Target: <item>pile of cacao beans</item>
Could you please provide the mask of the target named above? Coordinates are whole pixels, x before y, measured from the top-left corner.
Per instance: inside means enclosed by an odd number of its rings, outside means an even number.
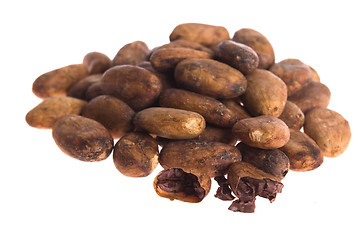
[[[27,113],[26,120],[30,126],[41,129],[52,129],[53,140],[63,152],[76,159],[89,162],[105,160],[112,154],[115,167],[121,174],[131,177],[145,177],[150,175],[159,164],[164,169],[154,178],[153,187],[158,195],[167,199],[194,203],[201,202],[210,192],[213,177],[219,186],[215,194],[217,198],[232,202],[229,209],[238,212],[255,212],[255,197],[264,197],[272,203],[283,188],[282,181],[289,171],[310,171],[321,166],[325,157],[336,157],[345,151],[350,141],[351,133],[348,121],[340,114],[328,108],[331,92],[321,80],[315,69],[297,59],[285,59],[276,63],[273,47],[265,36],[253,29],[243,28],[235,32],[232,38],[225,27],[196,23],[184,23],[175,27],[170,35],[168,43],[149,49],[145,42],[135,41],[121,47],[113,59],[100,52],[91,52],[85,55],[82,63],[67,65],[40,75],[33,83],[33,93],[43,101]]]

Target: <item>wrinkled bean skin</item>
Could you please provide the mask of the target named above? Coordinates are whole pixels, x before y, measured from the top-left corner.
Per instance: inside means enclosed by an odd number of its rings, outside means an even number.
[[[154,69],[159,72],[169,72],[173,71],[177,64],[183,60],[189,58],[204,58],[208,59],[212,57],[206,52],[196,50],[189,48],[162,48],[157,50],[151,55],[150,60],[151,63]]]
[[[256,69],[252,74],[246,75],[247,81],[247,91],[240,97],[243,103],[248,112],[254,116],[265,115],[271,115],[276,117],[280,116],[283,111],[285,105],[287,100],[287,87],[283,81],[278,77],[272,73],[266,70],[260,69]]]
[[[314,108],[308,112],[305,117],[304,132],[309,136],[315,141],[320,148],[323,154],[328,157],[335,157],[343,153],[346,149],[349,144],[351,137],[351,131],[350,126],[347,120],[340,114],[332,110],[324,108]]]
[[[216,26],[204,24],[196,23],[184,23],[176,26],[170,35],[170,41],[181,40],[179,39],[193,41],[201,44],[207,47],[211,47],[215,45],[224,40],[230,39],[229,33],[226,28],[220,26]]]
[[[112,62],[110,58],[104,54],[99,52],[91,52],[87,54],[86,54],[83,59],[83,63],[86,67],[90,75],[91,74],[99,74],[103,73],[112,66]]]
[[[242,160],[241,154],[235,146],[217,142],[208,142],[193,140],[188,141],[177,141],[166,144],[160,152],[159,161],[162,167],[166,169],[171,168],[180,168],[186,171],[192,172],[194,171],[203,173],[211,177],[213,177],[225,174],[231,164]]]
[[[311,80],[313,75],[311,68],[307,65],[297,59],[286,59],[278,63],[272,65],[269,70],[279,77],[284,81],[287,86],[288,90],[288,96],[292,95],[302,88],[305,84]]]
[[[218,44],[216,49],[216,55],[219,60],[223,62],[228,64],[241,72],[246,75],[251,73],[258,67],[259,63],[259,59],[257,53],[251,48],[246,45],[230,40],[225,40]]]
[[[200,51],[206,52],[212,57],[213,57],[215,53],[214,52],[212,49],[205,46],[196,42],[182,39],[178,39],[180,40],[171,41],[170,43],[162,45],[156,49],[169,48],[188,48]]]
[[[282,113],[279,117],[282,121],[284,121],[288,127],[296,130],[300,130],[302,127],[304,123],[304,114],[302,111],[297,105],[290,101],[287,101],[285,105],[285,107]]]
[[[213,124],[217,126],[224,127],[232,127],[236,121],[236,117],[224,104],[217,100],[213,98],[202,95],[184,90],[171,88],[166,90],[160,95],[159,102],[162,107],[176,108],[196,112],[202,115],[205,119],[207,123]]]
[[[240,151],[242,155],[242,161],[247,162],[251,164],[265,172],[270,174],[281,180],[285,177],[289,170],[290,165],[289,160],[285,153],[278,149],[265,150],[257,148],[251,147],[241,142],[237,144],[237,147]]]
[[[264,149],[272,149],[279,148],[283,146],[288,142],[290,135],[289,129],[285,123],[281,120],[273,116],[265,115],[244,119],[239,121],[233,126],[232,131],[235,136],[242,142],[250,146],[259,148]]]
[[[145,177],[151,174],[158,164],[158,144],[152,137],[145,133],[137,132],[131,132],[126,134],[115,144],[113,154],[113,161],[115,165],[119,172],[126,176],[133,177]]]
[[[104,95],[111,95],[120,99],[129,105],[133,109],[136,111],[143,109],[150,106],[157,100],[162,88],[161,82],[156,75],[145,69],[137,66],[127,65],[119,65],[111,68],[104,73],[101,82],[101,88]]]
[[[289,159],[290,163],[290,169],[294,171],[299,171],[301,172],[313,170],[319,167],[323,162],[323,156],[319,147],[314,140],[310,138],[307,134],[296,130],[290,129],[290,139],[288,143],[279,149],[286,154]]]
[[[179,109],[158,107],[154,107],[152,108],[148,108],[141,111],[136,114],[133,119],[133,122],[136,127],[145,131],[151,134],[170,139],[190,139],[196,137],[201,134],[205,127],[206,122],[204,118],[200,114],[190,111],[183,110]]]
[[[82,116],[95,120],[102,124],[104,128],[105,126],[115,139],[122,137],[126,133],[133,130],[132,120],[135,114],[135,112],[125,103],[119,99],[112,96],[106,95],[102,95],[93,99],[86,104],[82,110]]]
[[[331,95],[331,93],[327,86],[319,82],[311,81],[294,94],[293,95],[288,97],[288,100],[294,103],[305,113],[312,109],[313,108],[317,107],[326,108],[328,105],[330,101]]]
[[[132,42],[125,45],[118,51],[116,55],[112,61],[112,65],[114,66],[119,65],[137,65],[141,62],[147,60],[150,53],[150,51],[148,47],[145,42],[139,41],[134,41],[136,42]]]
[[[235,32],[235,33],[232,39],[233,41],[241,43],[246,45],[252,48],[257,54],[259,58],[259,63],[258,68],[264,69],[268,69],[275,61],[275,56],[273,48],[271,44],[267,38],[265,36],[258,32],[252,29],[247,28],[243,28]]]
[[[86,68],[83,64],[75,64],[71,65],[56,69],[41,75],[34,81],[33,86],[33,93],[40,98],[45,98],[53,96],[65,96],[68,89],[74,84],[87,76],[88,76],[88,72]]]
[[[247,81],[242,73],[226,64],[210,59],[185,59],[176,66],[175,73],[175,81],[182,87],[195,92],[217,98],[234,98],[240,96],[246,91],[247,85]]]
[[[93,162],[104,160],[109,156],[113,149],[113,139],[111,135],[105,127],[96,121],[91,119],[76,115],[67,115],[57,120],[53,126],[52,134],[55,141],[59,148],[65,153],[72,157],[82,161]]]
[[[27,113],[26,118],[27,123],[31,126],[36,128],[45,129],[51,129],[56,121],[60,118],[66,115],[73,114],[80,115],[83,108],[87,103],[85,101],[70,97],[59,97],[55,96],[51,97],[45,99],[39,104]]]

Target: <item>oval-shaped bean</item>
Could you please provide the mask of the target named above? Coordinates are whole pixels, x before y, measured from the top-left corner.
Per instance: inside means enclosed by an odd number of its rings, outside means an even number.
[[[175,73],[175,79],[178,84],[187,89],[198,93],[203,94],[217,98],[233,98],[241,95],[246,91],[247,81],[241,72],[223,63],[210,59],[185,59],[176,66]]]
[[[88,103],[84,107],[81,114],[83,116],[97,121],[107,128],[114,138],[120,138],[126,133],[133,129],[132,119],[135,113],[128,105],[119,99],[112,96],[106,95],[102,95],[93,99]]]
[[[88,72],[84,64],[74,64],[59,68],[43,74],[38,77],[34,82],[32,87],[33,93],[37,96],[41,98],[45,98],[53,96],[65,96],[68,89],[74,84],[80,80],[88,76]]]
[[[190,139],[196,137],[204,130],[205,126],[205,120],[200,114],[193,112],[179,109],[169,108],[155,107],[151,107],[153,108],[148,108],[141,111],[136,114],[133,119],[133,122],[136,127],[144,130],[149,133],[154,134],[161,137],[172,139]]]
[[[170,41],[173,41],[181,39],[186,40],[193,41],[209,47],[213,46],[224,40],[230,39],[229,33],[227,29],[221,26],[217,26],[198,23],[184,23],[175,27],[170,35]]]
[[[271,44],[267,38],[263,35],[255,30],[247,28],[243,28],[235,32],[235,33],[232,39],[233,41],[241,43],[246,45],[252,48],[257,54],[259,58],[259,64],[258,68],[264,69],[268,69],[275,61],[275,56],[273,48]]]
[[[39,104],[27,113],[26,118],[26,122],[31,126],[36,128],[47,129],[51,129],[56,121],[60,118],[66,115],[73,114],[79,115],[84,107],[88,102],[70,97],[61,97],[56,96],[50,97],[45,99]]]
[[[302,111],[297,105],[290,101],[287,101],[285,105],[285,107],[282,113],[279,117],[281,120],[285,122],[288,127],[296,130],[300,130],[302,127],[304,123],[304,115]]]
[[[233,126],[232,131],[240,140],[242,142],[250,146],[259,148],[264,149],[272,149],[279,148],[283,146],[288,142],[290,135],[289,129],[285,123],[281,120],[273,116],[265,115],[261,116],[245,119],[239,121]]]
[[[290,129],[290,138],[286,145],[285,145],[279,149],[286,154],[289,159],[290,163],[290,169],[294,171],[309,171],[318,168],[323,162],[323,156],[319,147],[314,140],[304,133],[296,130]]]
[[[221,42],[217,45],[216,55],[219,60],[231,66],[240,71],[244,74],[249,74],[253,72],[257,68],[259,63],[259,59],[257,53],[253,49],[246,45],[230,40],[226,40]]]
[[[284,82],[278,77],[272,73],[266,70],[260,69],[256,69],[254,72],[246,76],[247,80],[247,90],[241,97],[243,103],[248,112],[255,116],[262,115],[271,115],[276,117],[280,116],[283,111],[285,105],[287,100],[287,88]]]
[[[104,95],[111,95],[116,97],[120,99],[129,105],[133,109],[137,111],[149,106],[153,104],[157,99],[162,89],[161,83],[157,76],[145,69],[137,66],[127,65],[119,65],[111,68],[104,73],[101,82],[101,87]]]
[[[52,134],[55,141],[58,146],[63,152],[76,159],[89,162],[100,161],[106,159],[112,151],[113,147],[113,139],[111,135],[105,127],[96,121],[88,118],[76,115],[67,115],[57,120],[53,126]]]
[[[271,66],[269,70],[282,79],[286,83],[288,90],[288,96],[292,95],[303,87],[306,83],[312,79],[313,74],[311,68],[298,59],[286,59],[282,61],[277,63],[276,63]]]
[[[116,55],[113,59],[112,62],[113,66],[120,65],[138,65],[139,63],[148,59],[150,52],[149,48],[148,48],[147,44],[141,41],[135,41],[125,45],[118,51]]]
[[[159,100],[159,104],[163,107],[182,109],[191,111],[196,112],[200,114],[205,118],[206,122],[222,127],[232,127],[236,121],[236,116],[222,103],[216,99],[185,90],[171,88],[166,90],[160,95]]]
[[[104,72],[112,66],[112,62],[110,58],[104,54],[99,52],[91,52],[87,54],[86,54],[83,59],[83,63],[86,67],[90,75],[91,74],[99,74]]]
[[[150,61],[154,69],[159,72],[169,72],[173,71],[177,64],[181,61],[188,58],[204,58],[208,59],[212,57],[206,52],[201,51],[192,49],[190,48],[183,48],[177,47],[179,48],[160,48],[153,52],[150,58]]]
[[[137,132],[131,132],[126,134],[115,144],[113,154],[113,161],[115,165],[119,172],[126,176],[133,177],[143,177],[147,176],[152,173],[158,164],[158,145],[154,138],[145,133]]]
[[[311,81],[298,91],[294,94],[291,96],[289,96],[288,100],[294,103],[305,113],[313,108],[317,107],[326,108],[328,105],[330,101],[331,93],[327,86],[319,82]]]
[[[335,157],[343,153],[346,149],[349,144],[351,137],[351,130],[348,121],[340,114],[332,110],[324,108],[314,108],[305,115],[305,120],[304,129],[305,133],[313,139],[317,144],[320,148],[324,156],[331,157]]]
[[[159,156],[159,162],[163,168],[167,169],[170,168],[180,168],[188,172],[201,172],[211,177],[225,175],[229,167],[233,162],[241,161],[241,154],[235,146],[217,142],[209,142],[193,140],[189,140],[187,141],[177,141],[166,144],[162,149]]]

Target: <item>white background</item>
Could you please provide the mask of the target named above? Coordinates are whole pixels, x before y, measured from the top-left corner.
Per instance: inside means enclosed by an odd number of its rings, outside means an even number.
[[[360,93],[360,24],[361,20],[359,4],[355,1],[218,1],[69,1],[3,1],[0,5],[1,127],[0,188],[0,239],[141,239],[222,239],[318,239],[360,239],[360,166]],[[31,128],[25,122],[25,114],[41,101],[31,93],[32,82],[43,73],[72,63],[81,63],[84,55],[92,51],[102,52],[112,58],[124,44],[137,40],[144,40],[150,48],[169,42],[168,36],[176,25],[185,22],[197,22],[224,26],[229,30],[231,38],[236,30],[246,27],[256,29],[268,38],[274,47],[277,62],[287,58],[297,58],[315,68],[332,93],[330,108],[339,112],[350,122],[353,135],[348,150],[337,158],[326,158],[324,163],[319,169],[304,173],[290,172],[283,182],[285,186],[273,204],[263,199],[257,199],[255,214],[233,213],[227,209],[230,203],[221,201],[213,197],[217,187],[214,183],[210,193],[202,203],[191,204],[159,198],[155,193],[152,184],[154,176],[160,171],[160,166],[147,178],[137,179],[124,177],[115,168],[111,158],[97,163],[85,163],[66,156],[56,146],[51,136],[51,131]]]

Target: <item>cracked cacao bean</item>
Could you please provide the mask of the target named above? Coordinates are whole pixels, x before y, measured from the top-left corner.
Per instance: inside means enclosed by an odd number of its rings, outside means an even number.
[[[162,197],[167,198],[171,200],[177,200],[185,202],[196,203],[200,202],[206,197],[210,190],[211,186],[211,181],[210,177],[204,174],[194,171],[190,172],[184,171],[180,168],[171,168],[161,171],[155,178],[153,184],[155,190],[158,195]]]

